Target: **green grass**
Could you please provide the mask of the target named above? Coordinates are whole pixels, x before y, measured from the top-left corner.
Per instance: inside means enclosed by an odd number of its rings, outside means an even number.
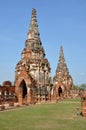
[[[81,107],[81,103],[79,99],[69,99],[65,100],[64,100],[57,103],[40,104],[32,106],[30,106],[23,108],[19,108],[15,110],[5,111],[0,112],[0,130],[86,130],[86,118],[81,116],[82,115],[77,115],[77,111],[76,109],[77,107]]]

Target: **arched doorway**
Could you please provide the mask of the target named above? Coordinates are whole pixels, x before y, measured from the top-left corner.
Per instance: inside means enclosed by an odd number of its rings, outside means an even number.
[[[21,97],[23,102],[21,103],[25,103],[24,99],[25,101],[27,97],[27,88],[26,84],[24,80],[21,81],[23,82],[21,82],[19,87],[21,91],[20,92],[20,96],[21,94],[20,98]]]
[[[60,85],[59,87],[58,90],[58,94],[60,98],[62,94],[62,89]]]

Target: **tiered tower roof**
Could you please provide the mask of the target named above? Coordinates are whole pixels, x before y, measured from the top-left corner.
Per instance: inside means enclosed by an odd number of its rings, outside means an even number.
[[[51,69],[50,66],[50,65],[47,58],[46,59],[45,54],[44,47],[43,49],[42,43],[40,39],[40,35],[38,27],[36,13],[36,9],[33,8],[32,10],[32,14],[30,24],[29,30],[27,36],[27,38],[25,42],[25,47],[22,52],[22,58],[18,63],[16,67],[16,72],[18,72],[18,73],[24,69],[26,69],[27,73],[31,75],[34,79],[35,77],[35,80],[39,80],[39,78],[43,80],[41,81],[44,82],[45,78],[44,80],[44,75],[46,75],[47,79],[46,77],[46,81],[48,81],[47,78],[50,79],[50,74],[49,74]],[[44,74],[45,72],[46,70],[46,74]]]
[[[69,73],[66,62],[64,56],[63,47],[61,45],[60,50],[60,52],[58,64],[56,71],[56,73],[61,72],[61,73],[65,73],[66,71],[67,75]]]
[[[32,10],[32,14],[30,23],[30,27],[28,33],[27,39],[25,43],[26,49],[28,47],[32,49],[30,50],[36,51],[36,52],[40,50],[41,51],[44,53],[45,56],[44,50],[42,46],[42,44],[40,39],[40,35],[37,22],[36,13],[36,9],[33,8]]]
[[[53,80],[54,80],[54,86],[57,84],[62,83],[60,84],[64,85],[65,89],[68,90],[72,89],[73,87],[73,81],[71,75],[69,74],[69,70],[68,70],[66,62],[64,56],[63,48],[61,45],[60,49],[60,53],[57,67],[56,72],[56,73]]]

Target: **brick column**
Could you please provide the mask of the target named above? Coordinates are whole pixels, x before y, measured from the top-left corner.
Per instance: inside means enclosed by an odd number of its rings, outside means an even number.
[[[81,95],[81,106],[82,116],[86,117],[86,91],[84,91]]]

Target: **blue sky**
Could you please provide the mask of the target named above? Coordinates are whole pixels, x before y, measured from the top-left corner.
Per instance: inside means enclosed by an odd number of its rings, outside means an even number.
[[[72,76],[74,83],[75,84],[79,84],[86,83],[86,31],[86,0],[1,0],[0,3],[0,84],[2,84],[4,80],[9,80],[13,82],[14,82],[15,76],[15,69],[16,65],[21,58],[21,53],[25,45],[25,41],[27,38],[27,31],[28,33],[30,23],[32,8],[36,8],[37,12],[37,18],[40,35],[41,40],[47,57],[50,63],[52,69],[51,70],[51,75],[54,76],[57,67],[59,55],[60,46],[62,45],[63,47],[65,59],[71,76]]]

